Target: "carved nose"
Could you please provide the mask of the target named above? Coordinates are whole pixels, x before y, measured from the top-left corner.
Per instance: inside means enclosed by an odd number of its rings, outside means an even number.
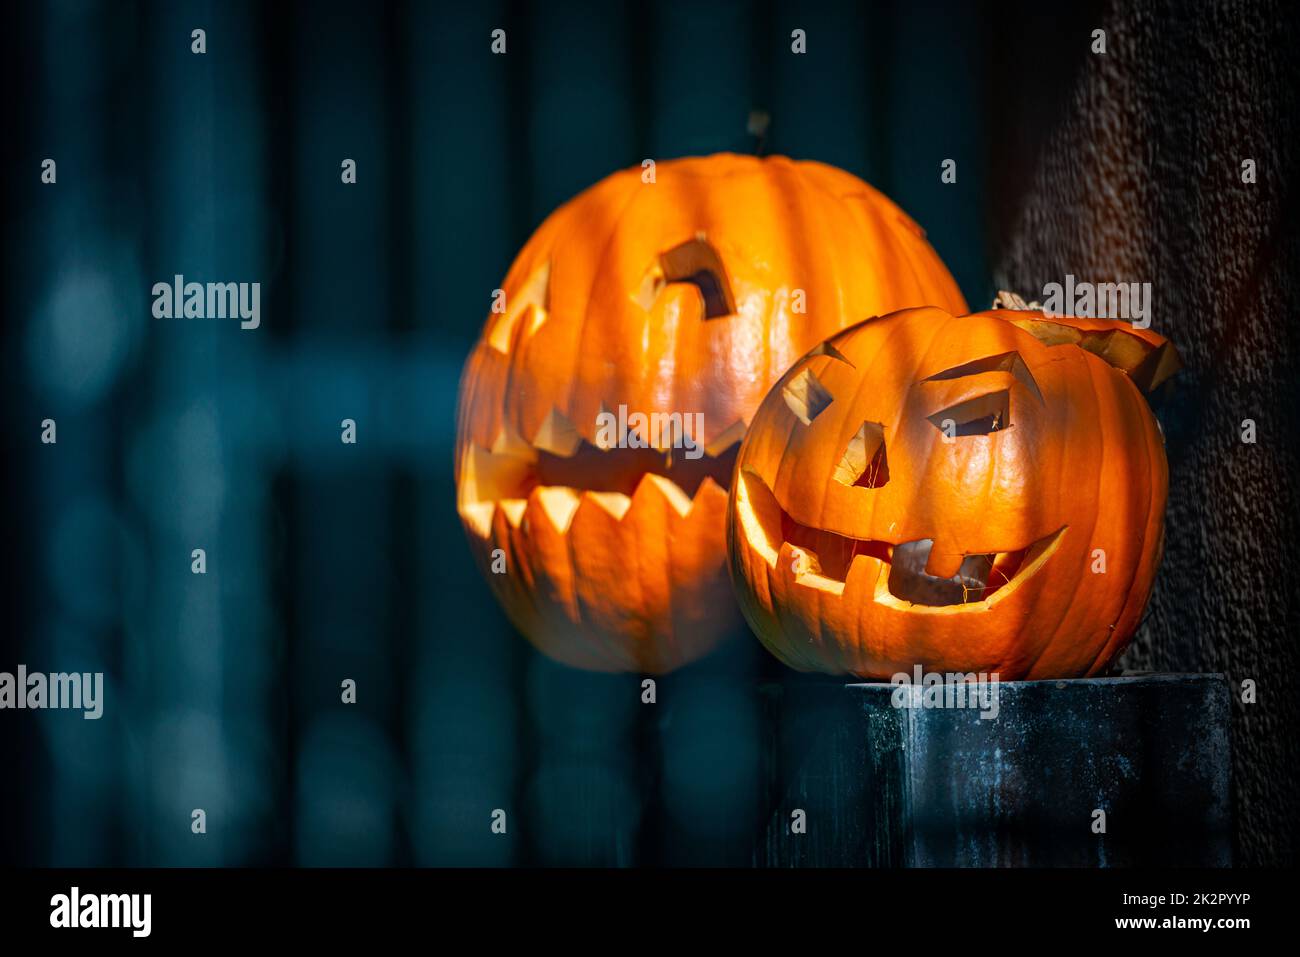
[[[846,485],[869,488],[882,488],[889,480],[889,473],[885,440],[881,423],[865,422],[851,440],[834,473],[835,480]]]

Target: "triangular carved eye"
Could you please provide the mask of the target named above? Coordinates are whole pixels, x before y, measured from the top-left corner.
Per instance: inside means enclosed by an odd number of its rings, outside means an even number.
[[[1042,393],[1028,367],[1018,352],[1013,351],[974,360],[939,372],[927,377],[923,382],[949,380],[991,372],[1007,372],[1019,381],[1042,403]]]
[[[649,309],[665,286],[674,283],[687,283],[696,286],[702,298],[705,319],[712,319],[732,315],[736,312],[734,298],[722,260],[714,247],[701,235],[660,254],[656,264],[646,276],[641,289],[635,298],[644,308]]]
[[[834,473],[834,479],[844,485],[868,488],[880,488],[889,481],[889,473],[883,428],[879,423],[865,422],[852,439]]]
[[[515,337],[515,331],[520,321],[525,315],[529,316],[524,334],[531,335],[547,320],[548,312],[550,263],[549,259],[536,269],[508,302],[506,310],[493,324],[487,338],[490,346],[502,354],[508,353]]]
[[[993,433],[1011,427],[1009,390],[1001,390],[972,398],[931,415],[927,418],[932,424],[950,438]]]
[[[782,391],[784,400],[792,412],[806,425],[811,424],[814,419],[831,404],[834,398],[810,369],[805,369],[786,384]]]

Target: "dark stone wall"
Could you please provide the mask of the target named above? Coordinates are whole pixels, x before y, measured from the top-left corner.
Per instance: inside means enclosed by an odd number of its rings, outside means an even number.
[[[773,757],[778,790],[755,862],[763,866],[1008,867],[1222,867],[1230,863],[1229,691],[1222,675],[1147,676],[997,683],[948,699],[949,707],[922,707],[925,692],[878,682],[840,686],[792,683],[767,692],[777,734],[765,752]],[[805,812],[806,832],[794,831],[795,809]]]
[[[1001,88],[1007,91],[1008,134],[996,141],[992,169],[1003,169],[1005,224],[991,256],[998,286],[1039,298],[1043,285],[1071,274],[1086,281],[1150,281],[1153,285],[1153,326],[1179,347],[1186,367],[1154,401],[1166,431],[1171,476],[1164,564],[1145,623],[1121,663],[1127,669],[1226,673],[1233,689],[1233,768],[1236,804],[1235,859],[1246,866],[1296,864],[1300,815],[1297,673],[1300,589],[1292,575],[1300,539],[1297,516],[1297,358],[1299,353],[1296,123],[1300,121],[1300,7],[1293,3],[1165,3],[1142,0],[1100,10],[1108,52],[1084,57],[1055,126],[1025,132],[1022,88],[1036,85],[1042,69],[1016,71],[1016,57],[999,56]],[[1247,678],[1257,683],[1257,704],[1242,704],[1240,686]],[[1257,183],[1242,183],[1242,160],[1256,160]],[[1257,444],[1242,443],[1242,421],[1256,421]],[[1011,35],[1009,49],[1033,39]],[[1079,39],[1086,50],[1091,27]]]

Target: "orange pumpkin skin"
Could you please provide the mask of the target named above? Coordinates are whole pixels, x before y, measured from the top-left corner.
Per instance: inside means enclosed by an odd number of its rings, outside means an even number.
[[[765,397],[739,455],[727,515],[732,578],[745,616],[765,647],[793,669],[885,679],[902,672],[998,673],[1003,680],[1077,677],[1100,674],[1130,641],[1152,588],[1162,549],[1167,467],[1160,430],[1138,385],[1153,387],[1178,368],[1177,352],[1158,335],[1108,320],[1043,317],[1042,313],[999,310],[958,318],[932,308],[908,310],[843,330],[795,365]]]
[[[918,227],[887,199],[850,174],[819,163],[720,155],[660,162],[647,183],[640,167],[611,175],[554,212],[524,246],[504,281],[505,311],[491,315],[462,375],[456,456],[458,510],[476,558],[512,623],[544,653],[566,664],[593,670],[663,673],[700,657],[741,626],[726,571],[726,491],[742,434],[767,389],[794,360],[829,334],[871,314],[928,302],[964,312],[961,293]],[[691,462],[677,449],[668,468],[664,451],[599,447],[598,415],[621,407],[631,413],[702,413],[704,455]],[[493,573],[493,557],[504,561],[504,573]]]

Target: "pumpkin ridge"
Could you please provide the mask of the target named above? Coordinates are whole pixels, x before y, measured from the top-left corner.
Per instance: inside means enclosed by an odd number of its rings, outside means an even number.
[[[592,317],[593,293],[602,273],[602,269],[607,266],[622,225],[635,203],[643,194],[642,188],[646,185],[628,169],[629,187],[618,212],[611,218],[609,228],[583,298],[584,307],[577,321],[578,325],[573,339],[575,346],[572,352],[564,397],[564,407],[572,412],[574,390],[580,382],[578,364],[586,351],[584,347],[588,324]],[[582,426],[578,426],[581,435],[594,442],[595,431],[594,420],[591,426],[591,435],[587,435]],[[584,225],[575,214],[571,213],[575,231]]]
[[[1108,445],[1106,441],[1106,424],[1103,420],[1097,386],[1096,368],[1087,359],[1087,351],[1083,350],[1083,366],[1088,376],[1088,388],[1078,390],[1090,407],[1090,412],[1080,412],[1084,422],[1096,423],[1093,432],[1097,451],[1093,454],[1098,458],[1097,467],[1091,470],[1095,483],[1096,491],[1094,499],[1098,506],[1089,510],[1091,518],[1081,558],[1092,553],[1088,546],[1096,541],[1097,526],[1101,516],[1101,487],[1106,473],[1104,468]],[[1038,676],[1036,670],[1045,655],[1054,650],[1052,646],[1063,624],[1071,620],[1073,611],[1082,596],[1081,589],[1073,589],[1060,612],[1051,623],[1051,627],[1043,629],[1043,637],[1023,673],[1030,679]]]

